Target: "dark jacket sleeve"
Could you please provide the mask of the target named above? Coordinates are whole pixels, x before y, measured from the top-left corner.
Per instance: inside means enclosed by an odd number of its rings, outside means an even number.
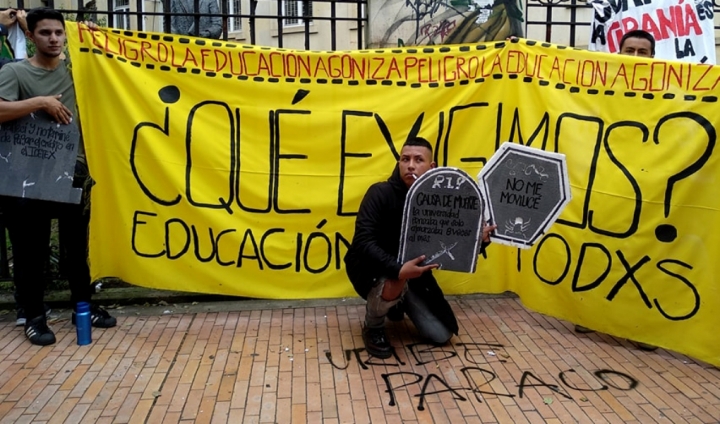
[[[217,39],[221,38],[222,32],[222,20],[220,16],[207,17],[205,25],[200,28],[199,34],[201,37]],[[220,12],[216,0],[208,0],[208,13],[213,14],[219,14]]]
[[[355,233],[353,239],[353,247],[368,261],[367,266],[378,269],[381,275],[391,278],[398,278],[402,264],[398,263],[397,256],[398,252],[386,252],[379,241],[388,236],[384,233],[383,219],[389,219],[386,212],[390,209],[388,203],[393,195],[392,193],[384,193],[381,185],[373,185],[367,192],[361,203],[356,220]]]
[[[480,241],[480,245],[478,251],[478,255],[482,255],[486,257],[486,249],[491,243],[491,241],[486,242],[481,240]]]

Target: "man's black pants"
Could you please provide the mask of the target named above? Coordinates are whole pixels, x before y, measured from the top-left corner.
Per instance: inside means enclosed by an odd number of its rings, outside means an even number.
[[[71,292],[71,300],[73,304],[82,301],[89,302],[93,291],[87,257],[89,214],[84,211],[85,207],[82,203],[76,205],[30,199],[5,197],[0,200],[2,207],[4,221],[12,244],[14,281],[20,305],[24,310],[28,320],[44,314],[43,304],[45,287],[44,271],[50,255],[49,249],[52,218],[58,218],[61,244],[66,254],[63,258],[65,263],[61,265],[69,281]]]

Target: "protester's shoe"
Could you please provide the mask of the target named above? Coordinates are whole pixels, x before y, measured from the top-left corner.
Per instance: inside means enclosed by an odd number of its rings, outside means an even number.
[[[405,313],[402,304],[402,302],[399,302],[390,308],[386,316],[390,321],[397,322],[402,321],[404,318]]]
[[[22,308],[18,307],[17,311],[16,320],[16,326],[23,326],[25,325],[27,320],[26,317],[25,310]],[[49,317],[51,313],[51,311],[50,307],[46,304],[44,304],[45,316]]]
[[[632,342],[640,349],[644,351],[653,351],[657,349],[658,347],[656,346],[640,342]]]
[[[449,345],[450,343],[451,338],[443,342],[440,342],[428,339],[425,340],[425,343],[432,346],[433,347],[437,348],[441,347],[445,347]]]
[[[54,344],[56,340],[55,336],[51,329],[47,326],[47,319],[45,315],[40,315],[26,322],[24,327],[26,336],[32,344],[43,346]]]
[[[93,327],[102,328],[110,328],[116,326],[116,318],[112,317],[107,311],[100,307],[95,305],[91,305],[90,312],[91,310],[91,323]],[[76,314],[74,310],[71,317],[71,321],[73,325],[76,325]]]
[[[384,328],[375,328],[365,327],[362,334],[365,347],[368,353],[378,358],[388,358],[392,356],[392,348],[387,339],[385,333]]]
[[[575,325],[574,330],[577,333],[583,334],[592,333],[595,331],[593,330],[588,328],[580,325]]]

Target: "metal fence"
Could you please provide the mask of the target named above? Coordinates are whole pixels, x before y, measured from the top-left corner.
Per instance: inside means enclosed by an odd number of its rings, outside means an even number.
[[[538,39],[545,41],[576,46],[579,38],[589,38],[590,19],[579,19],[579,15],[590,15],[593,9],[586,1],[570,0],[527,0],[526,5],[526,34],[533,34]],[[584,31],[582,37],[579,31]],[[556,13],[559,9],[563,13]]]
[[[192,16],[195,21],[195,28],[200,28],[200,17],[220,17],[223,29],[221,39],[225,40],[232,39],[232,32],[240,22],[247,22],[250,44],[257,44],[257,38],[259,34],[258,25],[261,21],[274,22],[278,28],[287,28],[289,23],[293,25],[295,32],[302,32],[304,36],[304,48],[308,50],[312,48],[313,23],[325,22],[329,23],[330,50],[338,50],[338,23],[354,23],[357,28],[366,28],[367,17],[365,12],[368,0],[262,0],[249,0],[249,12],[242,11],[240,0],[218,0],[219,13],[171,13],[171,0],[159,0],[161,11],[146,11],[144,7],[145,0],[134,0],[134,11],[130,7],[131,0],[108,0],[105,11],[95,7],[96,1],[92,0],[78,10],[61,9],[67,18],[74,21],[88,20],[97,22],[104,26],[122,29],[148,30],[146,23],[149,18],[162,22],[154,31],[171,33],[171,21],[173,17]],[[284,47],[285,30],[275,31],[273,38],[277,40],[274,46]],[[356,41],[358,48],[364,48],[365,44],[364,30],[357,30]],[[257,6],[261,5],[274,5],[274,13],[260,13]],[[200,10],[200,0],[192,0],[193,11]],[[48,7],[55,8],[55,0],[43,0]],[[24,8],[24,0],[17,0],[17,8]],[[348,5],[355,10],[351,17],[347,12]]]
[[[222,39],[227,40],[231,38],[232,32],[238,22],[247,22],[248,35],[244,36],[252,44],[257,44],[261,20],[275,22],[275,28],[284,28],[288,22],[293,22],[296,31],[303,34],[305,49],[309,50],[314,47],[311,42],[313,38],[312,22],[328,22],[330,34],[321,34],[320,37],[329,37],[331,50],[346,49],[347,45],[339,46],[338,26],[345,22],[354,23],[357,30],[355,44],[359,50],[367,46],[365,30],[373,24],[367,20],[367,0],[267,0],[263,4],[275,3],[276,13],[258,13],[259,0],[250,0],[250,10],[244,13],[238,9],[239,0],[219,0],[219,14],[211,15],[203,14],[170,13],[170,0],[161,0],[162,11],[145,11],[143,6],[144,0],[135,0],[135,11],[129,10],[130,0],[109,0],[105,11],[88,6],[75,10],[62,10],[70,20],[91,20],[110,27],[146,29],[146,20],[151,19],[161,20],[163,32],[171,33],[171,20],[173,16],[193,16],[197,28],[202,16],[219,16],[222,21]],[[592,8],[583,0],[525,0],[526,14],[525,30],[528,37],[550,42],[575,46],[588,39]],[[10,277],[5,231],[0,214],[0,279],[6,279]],[[277,47],[284,47],[284,30],[276,30],[273,38]],[[353,17],[339,11],[338,5],[351,5],[343,11],[354,10]],[[719,0],[713,0],[714,13],[720,12]],[[25,9],[25,0],[17,0],[16,8]],[[55,7],[54,0],[44,0],[48,7]],[[199,9],[200,0],[194,0],[195,11]],[[318,13],[322,4],[328,5]],[[86,5],[93,5],[96,1],[90,1]],[[129,6],[121,10],[117,6]]]
[[[344,50],[350,48],[341,42],[345,37],[339,37],[339,25],[351,23],[358,29],[354,35],[354,48],[361,49],[366,48],[368,43],[366,31],[372,27],[367,15],[368,0],[218,0],[219,14],[171,13],[171,0],[157,0],[158,10],[145,10],[146,0],[107,0],[103,10],[95,7],[96,0],[91,0],[78,10],[62,9],[70,20],[92,20],[104,26],[122,29],[136,29],[171,33],[171,21],[174,16],[194,16],[196,29],[201,17],[218,16],[222,22],[222,40],[235,39],[235,31],[240,25],[246,34],[242,38],[251,44],[257,44],[260,37],[271,29],[262,23],[273,22],[273,43],[264,42],[259,44],[285,47],[285,39],[290,36],[294,37],[301,32],[304,39],[303,48],[319,50],[312,42],[329,37],[331,50]],[[525,14],[525,35],[529,38],[571,46],[586,45],[589,37],[592,8],[585,0],[524,0]],[[318,34],[314,26],[326,22],[330,29],[326,33]],[[437,0],[432,2],[451,8],[454,1]],[[720,12],[720,0],[713,0],[714,13]],[[55,7],[56,0],[42,0],[49,7]],[[195,10],[199,10],[201,0],[191,0]],[[425,4],[427,0],[407,0],[408,4],[414,3]],[[17,8],[25,8],[25,0],[17,0]],[[148,28],[149,20],[160,23]],[[292,23],[293,30],[288,34],[288,23]],[[241,6],[247,7],[249,3],[249,10],[244,11]],[[622,3],[631,0],[612,0]],[[720,30],[720,25],[715,25],[716,30]],[[349,14],[348,9],[355,13]]]

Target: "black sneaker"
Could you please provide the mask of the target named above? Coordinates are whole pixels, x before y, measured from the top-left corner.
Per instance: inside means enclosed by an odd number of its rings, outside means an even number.
[[[54,334],[47,325],[46,316],[42,315],[25,322],[25,332],[26,336],[32,344],[43,346],[54,344],[56,339]]]
[[[385,333],[384,328],[375,328],[365,327],[363,330],[362,335],[366,350],[371,355],[382,359],[392,357],[392,348],[387,339]]]
[[[25,325],[27,320],[25,312],[23,308],[18,307],[17,311],[16,320],[16,326],[23,326]],[[50,307],[46,304],[44,304],[45,316],[49,317],[52,311],[51,311]]]
[[[654,351],[658,349],[658,347],[656,346],[640,342],[631,342],[634,344],[640,349],[644,351]]]
[[[595,331],[586,327],[579,325],[575,325],[574,327],[574,331],[577,333],[583,334],[594,333]]]
[[[91,323],[93,327],[102,328],[110,328],[116,326],[116,318],[112,317],[107,311],[100,307],[95,305],[91,305],[90,312],[91,310]],[[73,325],[76,325],[76,314],[74,310],[72,313],[71,320]]]

